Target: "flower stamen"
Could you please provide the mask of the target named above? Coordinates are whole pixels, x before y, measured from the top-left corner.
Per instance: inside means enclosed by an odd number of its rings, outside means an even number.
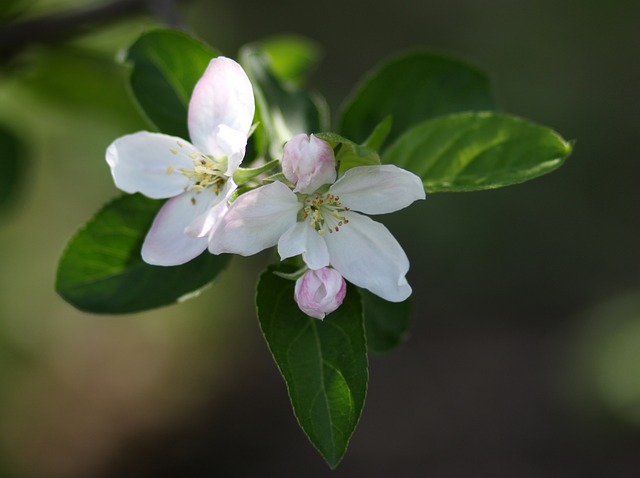
[[[225,174],[226,170],[226,160],[220,161],[200,153],[193,152],[188,156],[193,160],[194,166],[193,170],[189,170],[182,168],[180,172],[195,183],[190,188],[199,192],[209,188],[213,189],[217,195],[223,187],[228,179]]]
[[[307,197],[304,202],[303,213],[303,220],[309,219],[310,226],[316,230],[320,236],[324,236],[327,232],[332,235],[335,232],[339,232],[342,227],[350,222],[342,213],[350,210],[348,207],[343,206],[338,197],[329,193],[324,195],[316,193]]]

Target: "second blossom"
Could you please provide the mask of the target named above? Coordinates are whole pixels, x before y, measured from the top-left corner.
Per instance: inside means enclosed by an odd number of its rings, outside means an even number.
[[[420,179],[412,173],[392,165],[361,166],[350,169],[338,179],[326,172],[326,147],[304,147],[302,151],[285,147],[283,167],[286,177],[297,186],[293,191],[284,183],[277,181],[244,194],[236,200],[222,220],[215,239],[210,242],[209,249],[212,253],[234,253],[248,256],[277,244],[281,259],[301,255],[306,265],[314,271],[331,266],[350,282],[392,302],[404,301],[412,291],[406,279],[410,262],[401,247],[386,227],[362,214],[384,214],[402,209],[416,200],[425,198],[424,188]],[[298,187],[302,178],[286,173],[295,169],[309,171],[303,187]],[[336,167],[332,151],[329,147],[332,170]],[[295,136],[290,142],[310,140]]]

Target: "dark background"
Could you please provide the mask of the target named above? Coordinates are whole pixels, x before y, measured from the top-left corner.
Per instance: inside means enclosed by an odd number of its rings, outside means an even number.
[[[414,309],[409,340],[392,353],[370,357],[370,393],[345,460],[331,473],[297,426],[282,381],[261,337],[252,306],[254,283],[268,256],[236,260],[226,276],[198,299],[159,311],[125,317],[99,317],[77,312],[52,293],[56,261],[70,232],[116,192],[103,161],[104,149],[116,137],[145,127],[125,96],[121,70],[112,65],[113,54],[156,20],[133,15],[59,44],[31,45],[12,59],[0,84],[0,119],[28,140],[32,173],[14,210],[0,217],[0,320],[0,385],[0,473],[10,477],[400,476],[457,477],[635,477],[640,475],[640,196],[638,182],[640,3],[631,1],[525,0],[427,2],[399,1],[243,2],[194,0],[179,5],[179,19],[194,33],[231,57],[242,44],[287,31],[317,40],[325,55],[311,84],[326,95],[334,114],[359,78],[386,57],[416,46],[452,54],[487,70],[503,110],[550,127],[577,142],[572,157],[556,172],[525,184],[487,192],[429,195],[425,201],[384,219],[410,256]],[[34,16],[84,2],[31,2]]]

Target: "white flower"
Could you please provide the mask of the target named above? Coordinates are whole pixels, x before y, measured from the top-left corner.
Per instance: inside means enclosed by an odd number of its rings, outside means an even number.
[[[410,263],[401,247],[385,226],[355,211],[370,214],[383,214],[402,209],[416,200],[426,198],[422,182],[416,175],[392,165],[357,167],[350,169],[326,190],[326,186],[315,193],[297,195],[282,182],[274,182],[241,195],[232,205],[222,220],[219,231],[209,244],[209,250],[216,255],[224,252],[251,255],[277,244],[281,260],[301,254],[306,266],[315,271],[331,265],[347,280],[389,301],[398,302],[406,299],[412,291],[405,277]]]
[[[128,193],[140,193],[153,199],[170,198],[159,211],[145,239],[142,249],[142,257],[147,263],[166,266],[182,264],[196,257],[206,249],[209,239],[215,233],[215,226],[228,209],[227,200],[236,187],[231,177],[244,157],[248,134],[252,124],[255,109],[252,86],[241,66],[231,59],[219,57],[212,60],[193,90],[188,109],[188,125],[191,143],[177,137],[156,133],[140,132],[119,138],[108,147],[106,155],[116,186]]]
[[[328,314],[336,310],[342,303],[346,294],[346,283],[342,276],[335,269],[324,267],[317,270],[308,270],[296,281],[294,294],[294,298],[300,309],[306,314],[312,317],[322,320]]]

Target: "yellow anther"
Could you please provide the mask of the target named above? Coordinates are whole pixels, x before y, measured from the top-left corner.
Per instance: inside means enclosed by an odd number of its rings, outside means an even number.
[[[218,161],[210,157],[204,155],[196,151],[189,153],[189,157],[193,160],[194,165],[193,169],[187,169],[181,168],[180,172],[185,176],[192,181],[191,189],[199,192],[208,188],[213,189],[214,193],[219,193],[222,188],[225,184],[227,180],[227,176],[225,175],[226,161]]]

